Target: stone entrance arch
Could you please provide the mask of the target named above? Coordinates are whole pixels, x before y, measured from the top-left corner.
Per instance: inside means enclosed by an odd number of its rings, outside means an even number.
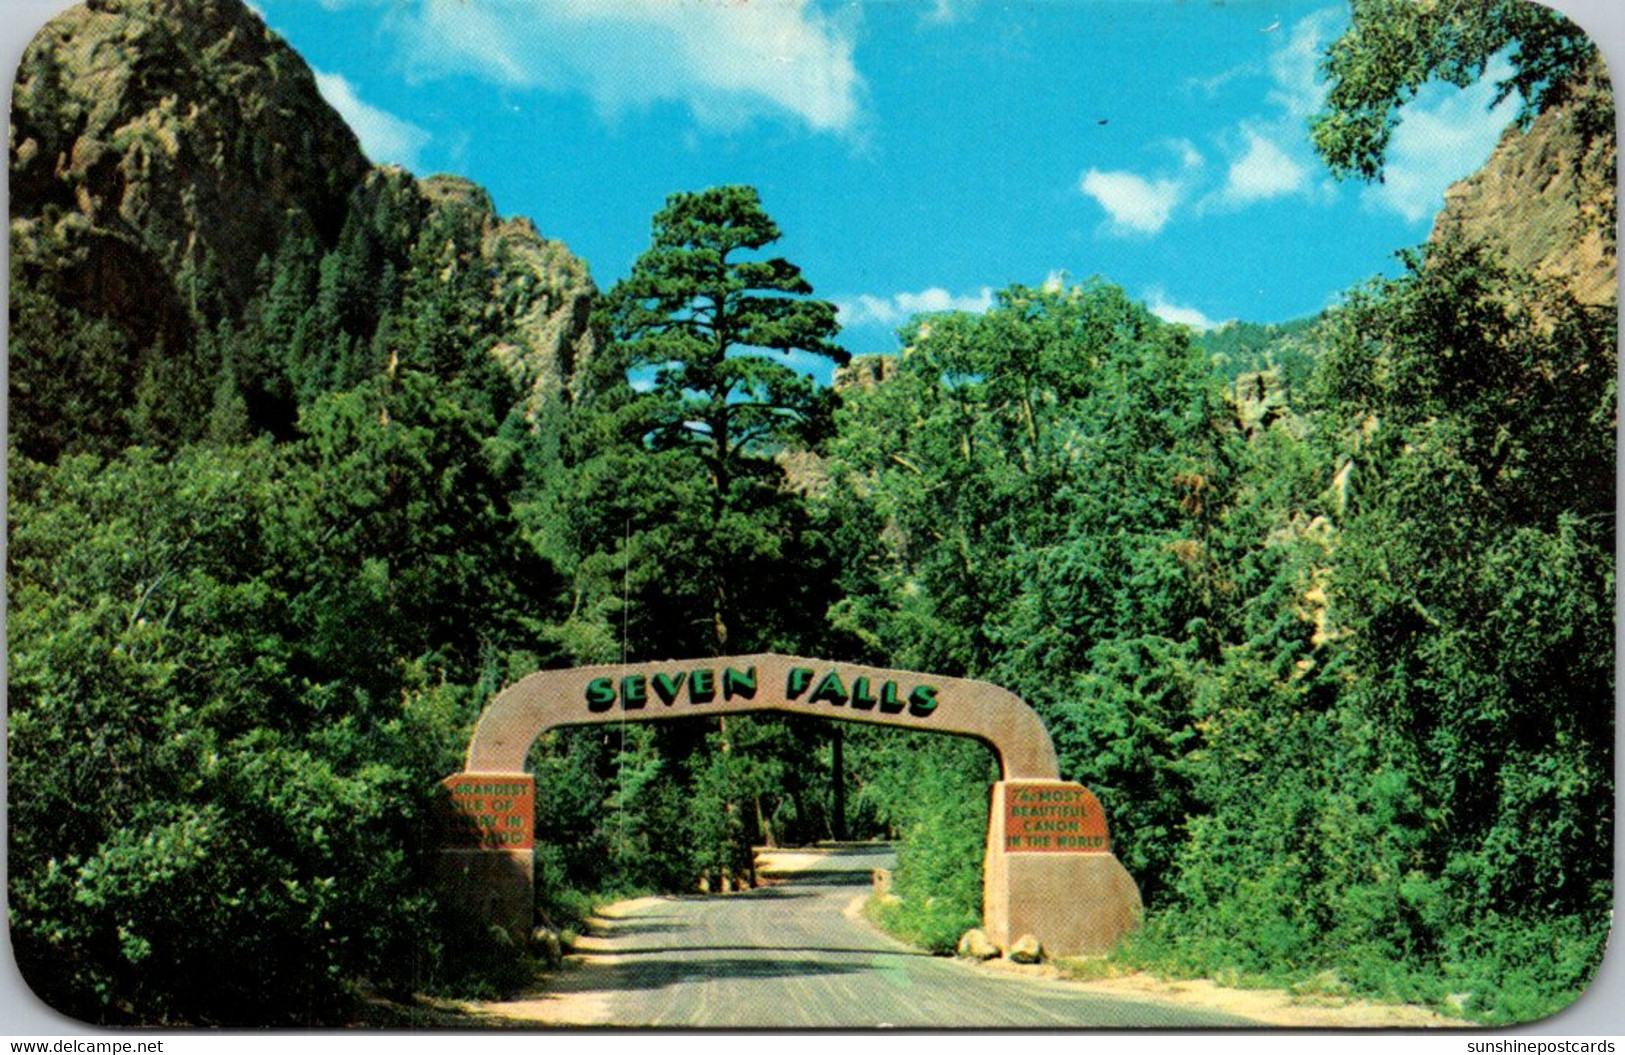
[[[1035,712],[1015,694],[986,682],[773,654],[749,655],[536,672],[503,690],[480,716],[468,748],[463,772],[446,779],[456,821],[444,859],[452,876],[494,920],[527,935],[532,923],[535,781],[524,767],[530,748],[541,733],[557,727],[776,711],[970,737],[986,743],[998,757],[1002,777],[993,787],[984,864],[984,929],[1001,948],[1029,933],[1057,956],[1104,951],[1136,923],[1141,906],[1137,885],[1111,852],[1106,820],[1094,795],[1077,783],[1060,781],[1053,744]]]

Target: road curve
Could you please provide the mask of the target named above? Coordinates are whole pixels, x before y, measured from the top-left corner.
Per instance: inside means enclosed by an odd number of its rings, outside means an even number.
[[[854,902],[868,892],[872,869],[890,865],[890,851],[883,847],[843,846],[824,852],[778,884],[743,893],[641,899],[621,906],[612,917],[597,920],[578,961],[549,980],[546,994],[526,1003],[544,1020],[625,1027],[828,1029],[909,1028],[1192,1028],[1259,1025],[1238,1016],[1090,993],[1062,982],[998,974],[972,965],[921,953],[880,933],[852,912]],[[561,1017],[548,1013],[548,1005],[578,1009]]]

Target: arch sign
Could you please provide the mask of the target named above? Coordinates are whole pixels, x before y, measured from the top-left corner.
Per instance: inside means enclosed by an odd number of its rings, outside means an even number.
[[[1137,885],[1111,852],[1106,820],[1096,797],[1081,785],[1060,780],[1053,744],[1035,712],[1013,693],[986,682],[772,654],[745,656],[580,668],[535,673],[504,689],[481,715],[470,741],[464,771],[446,780],[455,818],[444,857],[454,882],[473,895],[476,907],[519,934],[528,934],[532,921],[535,781],[524,767],[530,747],[543,732],[557,727],[776,711],[970,737],[989,745],[999,759],[1001,778],[993,787],[984,865],[984,930],[1004,949],[1015,939],[1031,933],[1056,956],[1103,952],[1137,922],[1141,906]]]

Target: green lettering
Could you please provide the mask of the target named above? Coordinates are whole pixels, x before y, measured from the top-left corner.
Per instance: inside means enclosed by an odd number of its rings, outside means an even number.
[[[795,667],[790,669],[787,679],[786,695],[787,699],[792,701],[798,698],[811,684],[815,672],[808,668]]]
[[[643,675],[631,675],[622,679],[621,688],[622,706],[624,710],[642,709],[648,700],[646,683]]]
[[[616,699],[612,678],[596,678],[589,682],[586,688],[585,696],[589,711],[594,712],[602,712],[611,709]]]
[[[674,679],[663,673],[655,673],[651,680],[652,687],[663,704],[669,705],[673,704],[686,677],[686,672],[679,672]]]
[[[815,703],[825,701],[837,706],[844,705],[847,701],[847,694],[837,672],[832,670],[820,681],[817,687],[809,698],[809,702]]]
[[[893,714],[901,712],[905,706],[898,698],[898,691],[896,683],[888,680],[882,686],[879,707],[880,712]]]
[[[699,704],[711,702],[715,697],[715,675],[713,669],[703,668],[689,672],[689,696],[691,704]]]
[[[936,698],[937,691],[935,687],[927,685],[922,685],[915,688],[911,693],[909,699],[909,705],[910,713],[920,717],[929,716],[935,709],[938,702]]]
[[[723,678],[723,691],[724,699],[731,699],[737,696],[753,700],[757,688],[756,667],[750,667],[744,673],[731,668],[725,668]]]
[[[866,710],[873,709],[878,701],[869,691],[869,679],[865,677],[859,677],[854,680],[851,703],[854,709]]]

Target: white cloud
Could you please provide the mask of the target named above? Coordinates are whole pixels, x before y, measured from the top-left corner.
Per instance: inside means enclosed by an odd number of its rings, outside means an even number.
[[[1445,189],[1475,171],[1485,162],[1503,131],[1516,115],[1518,100],[1512,96],[1490,109],[1495,90],[1494,83],[1510,75],[1510,66],[1502,59],[1493,64],[1480,81],[1464,90],[1441,84],[1428,86],[1400,111],[1400,122],[1391,139],[1383,174],[1384,182],[1365,188],[1362,200],[1370,207],[1394,212],[1415,223],[1432,217],[1442,206]]]
[[[790,113],[818,132],[848,133],[858,121],[863,82],[853,62],[853,39],[847,27],[821,15],[808,0],[750,3],[673,3],[666,0],[508,0],[502,3],[424,0],[421,7],[398,21],[408,35],[411,61],[421,75],[472,74],[509,86],[586,92],[607,115],[665,100],[685,104],[702,124],[731,128],[763,114]]]
[[[1079,177],[1078,190],[1095,201],[1109,216],[1108,233],[1121,237],[1154,235],[1165,227],[1185,197],[1190,183],[1196,179],[1205,162],[1203,155],[1189,139],[1164,139],[1151,145],[1155,148],[1167,151],[1178,159],[1180,170],[1179,178],[1167,176],[1148,177],[1126,170],[1106,171],[1091,167]]]
[[[1237,209],[1284,197],[1311,194],[1316,166],[1307,131],[1307,118],[1322,107],[1326,89],[1319,70],[1320,55],[1330,34],[1336,26],[1337,12],[1330,9],[1301,18],[1275,38],[1266,65],[1269,86],[1265,94],[1263,111],[1240,121],[1219,137],[1228,158],[1223,183],[1208,190],[1197,202],[1196,212]]]
[[[1200,331],[1213,329],[1220,324],[1193,307],[1177,305],[1169,301],[1164,290],[1157,286],[1147,292],[1146,299],[1146,308],[1153,314],[1167,322],[1187,326]]]
[[[365,153],[374,163],[394,163],[413,170],[418,169],[420,152],[430,142],[431,136],[422,128],[366,103],[359,98],[353,87],[342,75],[327,73],[313,70],[320,94],[339,114],[356,134]]]
[[[1271,53],[1269,64],[1270,73],[1275,85],[1267,98],[1298,122],[1321,109],[1328,86],[1322,82],[1319,66],[1322,52],[1339,16],[1334,8],[1308,15],[1295,23],[1281,46]]]
[[[1247,142],[1246,150],[1229,167],[1220,198],[1231,204],[1244,205],[1292,194],[1304,189],[1309,183],[1309,171],[1289,155],[1277,142],[1253,129],[1244,127],[1243,134]]]
[[[1094,200],[1110,215],[1112,232],[1119,234],[1156,234],[1169,222],[1174,209],[1184,195],[1180,181],[1165,178],[1152,181],[1128,171],[1107,172],[1091,168],[1080,178],[1079,189]]]
[[[850,301],[837,301],[840,321],[843,326],[871,323],[886,325],[897,325],[916,315],[956,311],[983,313],[992,307],[994,300],[992,288],[985,286],[975,293],[955,295],[940,287],[933,287],[917,292],[900,292],[887,297],[863,294]]]
[[[826,384],[831,380],[835,367],[831,360],[819,354],[796,349],[786,351],[776,350],[760,350],[752,354],[789,366],[792,370]]]

